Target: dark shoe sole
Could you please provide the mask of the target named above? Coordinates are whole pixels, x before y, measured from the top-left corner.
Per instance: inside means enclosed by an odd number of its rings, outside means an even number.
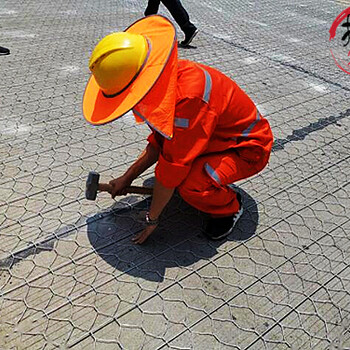
[[[213,235],[206,231],[204,232],[207,237],[211,240],[220,240],[228,236],[233,230],[238,221],[242,215],[243,213],[243,205],[242,198],[241,194],[236,192],[238,203],[239,201],[239,211],[233,215],[233,222],[231,226],[227,231],[222,234],[218,235]]]
[[[211,240],[220,240],[228,236],[233,230],[240,217],[242,216],[243,212],[243,207],[242,205],[239,211],[238,211],[234,220],[233,224],[229,230],[223,234],[219,236],[212,236],[206,233],[204,234]]]
[[[198,33],[198,31],[200,30],[196,29],[190,38],[186,41],[185,40],[180,42],[181,45],[185,47],[190,45],[190,44],[195,37]]]

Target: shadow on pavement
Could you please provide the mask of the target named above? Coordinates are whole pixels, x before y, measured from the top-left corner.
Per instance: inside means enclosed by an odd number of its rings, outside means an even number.
[[[215,256],[218,252],[218,248],[227,241],[243,241],[249,239],[255,234],[258,221],[258,209],[255,201],[243,190],[235,188],[242,194],[245,211],[233,231],[226,239],[219,241],[210,241],[202,234],[207,219],[206,215],[193,208],[183,201],[179,195],[175,194],[162,214],[161,222],[157,229],[143,245],[134,245],[130,239],[143,228],[143,219],[150,202],[150,197],[131,205],[127,208],[113,210],[106,213],[99,213],[87,220],[87,227],[88,237],[97,254],[117,270],[130,275],[152,281],[159,282],[163,281],[167,269],[174,267],[182,267],[189,266],[200,260],[206,260]]]

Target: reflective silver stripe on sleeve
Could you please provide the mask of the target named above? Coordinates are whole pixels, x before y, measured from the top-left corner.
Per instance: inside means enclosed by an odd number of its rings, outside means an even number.
[[[209,103],[210,95],[211,95],[212,85],[212,80],[210,75],[204,68],[203,70],[205,74],[205,86],[204,90],[203,99],[206,103]]]
[[[220,186],[221,184],[221,182],[219,177],[215,170],[207,163],[205,165],[205,169],[210,177],[216,181]]]
[[[176,127],[187,128],[189,127],[189,119],[183,118],[175,118],[174,123]]]
[[[256,119],[257,120],[255,120],[242,132],[242,136],[245,137],[249,136],[249,135],[251,131],[260,119],[261,119],[259,111],[257,109]]]

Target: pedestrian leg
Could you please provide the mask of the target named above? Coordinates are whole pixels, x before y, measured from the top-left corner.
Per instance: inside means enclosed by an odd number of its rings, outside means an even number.
[[[195,36],[197,34],[198,30],[190,20],[189,16],[187,12],[180,1],[181,0],[161,0],[165,7],[166,7],[185,34],[185,39],[180,43],[184,46],[188,46]]]
[[[148,3],[147,7],[144,13],[145,16],[157,14],[159,9],[160,1],[161,0],[149,0]]]

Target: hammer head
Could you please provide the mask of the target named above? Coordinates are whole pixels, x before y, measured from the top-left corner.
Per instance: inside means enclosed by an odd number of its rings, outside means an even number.
[[[86,199],[91,200],[95,200],[97,195],[99,180],[100,174],[94,171],[90,171],[86,182],[86,188],[85,195]]]

